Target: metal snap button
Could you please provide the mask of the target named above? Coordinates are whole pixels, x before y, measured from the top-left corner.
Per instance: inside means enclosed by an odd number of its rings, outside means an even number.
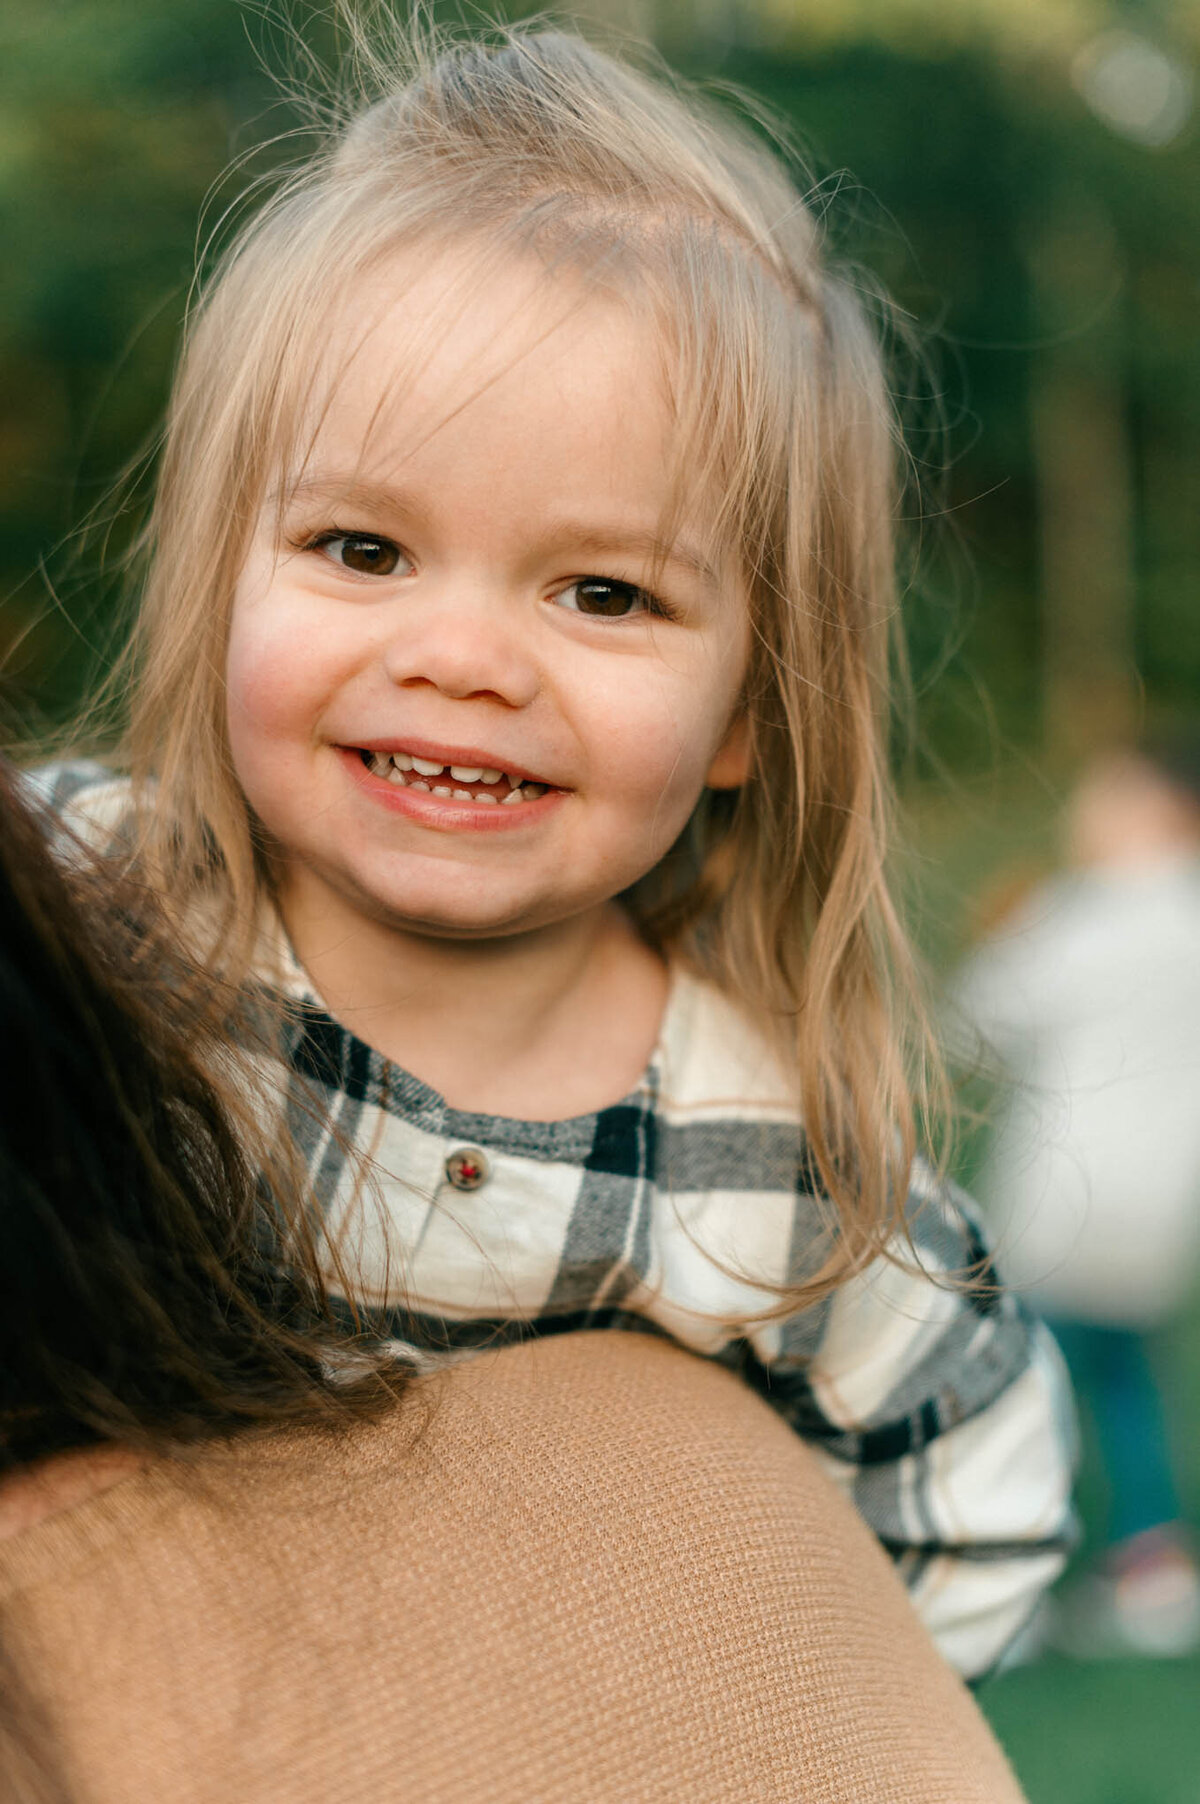
[[[444,1168],[447,1180],[455,1188],[461,1191],[473,1191],[482,1186],[490,1175],[490,1166],[486,1155],[480,1148],[465,1147],[456,1150],[446,1158]]]

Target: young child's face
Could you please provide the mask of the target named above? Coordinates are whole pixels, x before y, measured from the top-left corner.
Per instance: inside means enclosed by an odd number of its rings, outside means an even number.
[[[276,848],[283,889],[413,932],[474,937],[521,932],[592,911],[651,869],[681,831],[705,783],[733,785],[743,778],[742,728],[735,715],[750,640],[745,600],[697,518],[686,519],[648,599],[651,558],[672,471],[671,423],[656,332],[615,301],[587,295],[570,277],[548,283],[520,265],[496,272],[464,298],[450,259],[395,263],[336,332],[337,382],[275,540],[275,507],[266,509],[236,592],[227,664],[229,734],[238,779]]]

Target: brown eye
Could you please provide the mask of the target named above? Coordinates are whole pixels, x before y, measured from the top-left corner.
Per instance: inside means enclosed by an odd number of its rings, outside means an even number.
[[[650,605],[650,597],[635,585],[614,579],[586,578],[577,581],[561,592],[558,599],[565,607],[590,617],[605,618],[623,618],[646,611]]]
[[[385,539],[363,534],[337,534],[320,541],[320,549],[335,562],[358,574],[384,576],[394,573],[400,565],[403,554],[395,544]]]

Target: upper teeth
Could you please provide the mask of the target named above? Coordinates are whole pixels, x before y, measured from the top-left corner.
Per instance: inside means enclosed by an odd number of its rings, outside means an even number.
[[[368,766],[374,775],[404,785],[406,773],[413,773],[418,778],[437,778],[447,774],[458,783],[482,783],[493,787],[505,779],[510,787],[503,800],[535,800],[545,793],[546,785],[522,780],[497,768],[456,765],[447,765],[400,751],[391,754],[379,752],[367,753]],[[434,784],[432,793],[444,795],[456,793],[444,785]],[[406,786],[428,789],[429,784],[414,782]],[[458,792],[460,799],[474,799],[465,792]],[[493,800],[492,796],[478,799]]]

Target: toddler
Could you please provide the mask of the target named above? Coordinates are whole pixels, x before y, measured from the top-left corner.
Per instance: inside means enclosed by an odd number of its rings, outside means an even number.
[[[893,612],[896,435],[880,354],[855,284],[823,260],[816,221],[774,153],[729,118],[568,35],[534,27],[378,59],[374,92],[239,232],[195,308],[168,421],[140,620],[131,651],[131,726],[120,762],[59,766],[41,779],[51,805],[126,852],[160,887],[222,994],[232,981],[269,1000],[326,1242],[355,1270],[357,1299],[432,1357],[580,1326],[656,1331],[739,1371],[820,1453],[894,1557],[940,1647],[969,1676],[992,1666],[1061,1564],[1069,1509],[1063,1397],[1053,1344],[999,1288],[969,1211],[915,1162],[906,948],[885,886],[887,634]]]

